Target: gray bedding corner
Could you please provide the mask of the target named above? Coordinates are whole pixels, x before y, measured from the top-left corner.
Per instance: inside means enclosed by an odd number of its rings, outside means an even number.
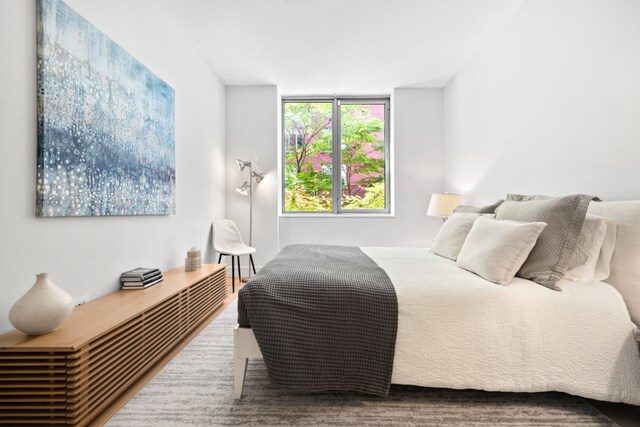
[[[398,316],[397,301],[393,284],[383,269],[356,247],[317,245],[292,245],[286,247],[238,292],[238,321],[241,327],[251,327],[261,350],[271,381],[282,386],[310,391],[349,390],[379,395],[388,395],[393,367]]]

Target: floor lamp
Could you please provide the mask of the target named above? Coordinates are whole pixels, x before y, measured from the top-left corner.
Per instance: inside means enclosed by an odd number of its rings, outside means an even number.
[[[253,210],[252,206],[253,194],[253,181],[255,178],[256,184],[260,183],[264,179],[265,173],[257,172],[253,170],[253,165],[251,161],[246,161],[239,159],[236,160],[238,168],[241,172],[245,170],[245,168],[249,168],[249,179],[244,181],[242,185],[235,190],[244,195],[249,196],[250,200],[249,235],[249,246],[252,246],[252,214]],[[251,269],[249,269],[249,278],[251,273]]]

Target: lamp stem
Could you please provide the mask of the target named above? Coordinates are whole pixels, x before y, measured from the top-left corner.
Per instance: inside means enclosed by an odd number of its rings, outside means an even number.
[[[250,219],[249,232],[249,246],[252,246],[252,211],[253,189],[253,178],[252,167],[250,164],[250,168],[249,173],[250,173],[249,184],[250,207],[250,216],[249,221]],[[248,272],[248,278],[251,278],[251,265],[249,265]]]
[[[250,215],[249,236],[249,246],[252,246],[252,205],[253,193],[252,186],[253,188],[252,179],[253,179],[252,174],[252,168],[250,165],[249,191],[250,201]]]

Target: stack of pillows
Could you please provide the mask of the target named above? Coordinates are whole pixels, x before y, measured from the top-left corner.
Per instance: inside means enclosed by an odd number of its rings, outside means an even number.
[[[603,280],[609,276],[609,265],[615,244],[616,223],[610,219],[587,214],[589,203],[598,199],[587,195],[574,195],[556,198],[544,196],[530,196],[509,194],[505,201],[501,200],[492,205],[481,207],[459,206],[443,225],[430,252],[457,262],[458,266],[497,284],[509,284],[516,275],[551,289],[560,290],[555,284],[560,280],[584,281]]]

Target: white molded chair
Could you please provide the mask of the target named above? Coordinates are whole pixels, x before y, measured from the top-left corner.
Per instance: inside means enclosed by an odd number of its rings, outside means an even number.
[[[238,275],[239,281],[242,281],[240,266],[240,256],[245,255],[249,255],[252,270],[255,275],[256,271],[252,256],[256,249],[245,244],[242,239],[241,235],[236,225],[232,220],[226,219],[221,219],[213,221],[213,242],[214,250],[220,253],[218,261],[219,264],[223,256],[232,256],[232,292],[235,292],[235,260],[237,257]]]

